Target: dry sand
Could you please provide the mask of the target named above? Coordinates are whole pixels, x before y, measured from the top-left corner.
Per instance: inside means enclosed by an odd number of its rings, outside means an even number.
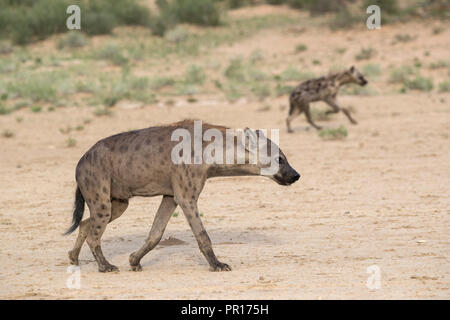
[[[354,106],[359,124],[352,127],[342,114],[335,115],[330,122],[319,122],[326,127],[346,126],[350,132],[346,140],[338,141],[322,141],[314,130],[309,130],[303,116],[294,122],[295,134],[287,134],[284,124],[287,97],[271,98],[264,103],[242,100],[233,104],[214,97],[201,97],[196,104],[180,103],[172,107],[152,105],[134,109],[119,106],[112,117],[95,118],[83,131],[76,132],[77,146],[68,149],[65,135],[58,131],[68,125],[74,127],[93,115],[90,108],[64,108],[52,113],[34,114],[26,110],[0,117],[0,128],[15,131],[15,138],[1,138],[0,177],[0,299],[139,299],[337,299],[450,298],[450,226],[450,94],[411,92],[406,94],[391,93],[372,96],[342,96],[341,104]],[[68,260],[67,252],[73,245],[76,234],[66,237],[61,235],[70,224],[75,186],[74,171],[76,163],[86,150],[99,139],[118,132],[176,121],[184,118],[195,118],[236,128],[280,128],[280,144],[291,163],[302,175],[299,182],[290,187],[283,187],[261,177],[235,178],[219,178],[208,181],[199,201],[204,224],[211,238],[218,258],[232,266],[233,272],[209,273],[207,262],[201,254],[181,210],[177,209],[178,216],[172,218],[160,244],[142,260],[143,272],[129,272],[128,255],[142,246],[161,198],[133,198],[125,215],[109,225],[102,239],[105,256],[120,269],[120,273],[104,274],[98,272],[96,264],[87,246],[81,250],[81,290],[66,288]],[[415,41],[407,51],[410,55],[401,60],[398,47],[390,45],[381,32],[372,36],[352,33],[323,34],[313,30],[301,35],[311,51],[318,50],[325,40],[330,47],[348,46],[349,50],[338,63],[349,64],[355,53],[351,43],[378,41],[386,46],[379,58],[383,66],[414,58]],[[295,46],[292,34],[264,32],[240,45],[216,49],[223,59],[237,53],[249,53],[258,48],[291,52]],[[368,278],[367,267],[377,265],[381,272],[381,289],[370,289],[365,285]],[[448,35],[427,44],[433,51],[434,58],[448,54]],[[263,39],[276,39],[276,44],[264,43]],[[318,52],[324,62],[327,50]],[[317,72],[326,71],[325,66],[316,66]],[[270,105],[270,110],[261,111],[261,105]],[[17,116],[24,117],[21,123],[14,121]],[[273,61],[282,66],[280,56]],[[341,43],[351,36],[350,44]],[[427,36],[423,34],[423,41],[430,42]]]

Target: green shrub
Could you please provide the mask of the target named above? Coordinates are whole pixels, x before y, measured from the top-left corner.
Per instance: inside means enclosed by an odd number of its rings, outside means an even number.
[[[399,11],[397,0],[375,0],[377,1],[369,0],[365,0],[362,6],[364,10],[369,6],[374,4],[378,5],[383,13],[394,14],[398,13]]]
[[[119,45],[110,43],[106,45],[97,52],[96,57],[97,59],[101,59],[108,60],[112,63],[116,65],[121,66],[125,65],[128,63],[128,59],[123,55],[121,47]]]
[[[173,78],[167,77],[156,77],[152,79],[151,79],[149,83],[149,87],[154,90],[157,90],[163,88],[163,87],[172,86],[175,84],[175,80]]]
[[[394,83],[403,83],[412,76],[415,72],[412,67],[408,66],[403,66],[398,68],[397,68],[392,71],[389,80],[389,82]]]
[[[117,23],[116,18],[111,14],[107,12],[86,12],[83,16],[81,23],[82,25],[81,27],[83,31],[90,35],[110,34]]]
[[[226,69],[224,75],[228,78],[232,80],[242,82],[240,81],[245,81],[246,77],[245,75],[243,63],[241,58],[233,58]]]
[[[439,92],[450,92],[450,81],[445,81],[441,83],[439,85]]]
[[[356,55],[355,54],[355,59],[359,61],[360,60],[366,60],[370,59],[376,54],[376,50],[372,48],[368,47],[370,48],[362,48],[360,52]]]
[[[408,80],[404,81],[404,84],[407,89],[423,91],[431,91],[433,88],[433,82],[430,78],[426,78],[421,76],[416,76],[415,78]]]
[[[417,38],[408,34],[398,34],[396,35],[395,36],[395,40],[398,42],[403,42],[403,43],[412,41]]]
[[[169,41],[175,43],[180,43],[185,41],[189,36],[189,32],[184,28],[180,26],[178,26],[173,29],[170,30],[165,33],[165,38]]]
[[[5,106],[1,101],[0,103],[0,115],[3,115],[8,114],[12,111],[10,109]]]
[[[168,5],[164,4],[163,9],[166,13],[163,15],[172,17],[176,22],[181,23],[189,23],[201,25],[212,26],[216,26],[220,24],[220,12],[219,8],[214,0],[172,0]]]
[[[256,97],[261,101],[270,96],[271,95],[271,91],[269,86],[267,83],[255,82],[252,87],[251,90]]]
[[[34,101],[45,101],[49,102],[53,101],[57,93],[55,85],[56,85],[56,80],[55,76],[50,73],[41,73],[30,76],[25,79],[17,79],[17,81],[8,83],[7,88],[8,92],[14,95],[24,98],[28,98]]]
[[[298,52],[303,52],[307,50],[307,46],[304,44],[298,44],[295,49],[295,52],[300,53]]]
[[[204,70],[199,66],[195,65],[192,65],[188,67],[188,68],[185,75],[185,81],[186,83],[195,84],[203,84],[206,78],[206,76]]]
[[[330,12],[334,12],[342,10],[342,4],[337,1],[323,0],[312,0],[308,1],[302,1],[307,3],[306,5],[312,15],[317,15]]]
[[[429,66],[430,69],[437,69],[450,67],[450,62],[448,61],[443,60],[439,60],[439,61],[431,63]]]
[[[5,54],[9,54],[13,52],[13,48],[11,44],[7,41],[0,41],[0,55]]]
[[[81,33],[77,31],[69,31],[64,37],[59,40],[57,45],[58,49],[71,48],[71,49],[75,48],[79,48],[83,47],[87,44],[87,40],[85,36]]]
[[[273,5],[280,5],[286,3],[286,0],[266,0],[267,3]]]
[[[348,135],[347,129],[343,126],[342,125],[338,128],[334,129],[335,128],[326,129],[322,129],[319,131],[319,135],[322,139],[327,140],[340,140],[345,139]]]
[[[340,29],[348,29],[354,26],[354,24],[360,21],[359,17],[353,16],[351,12],[345,7],[341,7],[335,15],[330,21],[329,23],[329,27],[333,30]]]
[[[66,10],[69,5],[75,4],[80,6],[82,14],[81,23],[81,31],[91,35],[98,34],[105,34],[110,33],[116,24],[148,25],[150,18],[150,13],[146,6],[139,4],[138,0],[97,0],[93,1],[89,0],[79,0],[75,1],[65,0],[38,0],[34,1],[6,0],[0,0],[0,35],[8,37],[12,39],[14,43],[21,44],[25,44],[37,39],[39,40],[44,39],[53,34],[67,31],[66,20],[68,16]]]
[[[42,111],[42,106],[34,105],[35,106],[31,106],[30,109],[33,113],[38,113]]]

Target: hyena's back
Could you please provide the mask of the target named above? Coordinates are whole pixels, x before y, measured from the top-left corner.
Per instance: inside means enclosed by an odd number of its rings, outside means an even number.
[[[170,193],[170,185],[169,166],[171,165],[170,152],[175,142],[169,141],[172,130],[166,127],[154,127],[145,129],[121,133],[101,140],[92,147],[80,160],[77,166],[76,173],[77,182],[82,191],[91,192],[95,189],[101,189],[102,193],[109,191],[112,198],[125,199],[140,195],[147,196]],[[100,181],[107,183],[111,185],[100,185]]]

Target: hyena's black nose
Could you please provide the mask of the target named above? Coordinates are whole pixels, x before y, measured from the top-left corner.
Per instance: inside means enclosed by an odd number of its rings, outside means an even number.
[[[299,180],[300,176],[300,174],[296,173],[293,178],[292,181],[293,182],[295,182]]]

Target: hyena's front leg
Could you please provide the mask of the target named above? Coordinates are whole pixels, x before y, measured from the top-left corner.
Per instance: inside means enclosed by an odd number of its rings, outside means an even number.
[[[164,196],[159,208],[155,216],[153,224],[151,230],[147,239],[145,243],[139,250],[135,252],[130,255],[129,259],[131,270],[136,271],[141,271],[142,269],[140,262],[143,256],[153,249],[160,241],[162,237],[169,220],[173,213],[177,205],[172,196]]]
[[[179,202],[179,204],[183,211],[194,234],[201,252],[202,252],[208,262],[210,266],[210,271],[231,271],[231,267],[228,265],[219,261],[215,255],[213,250],[211,241],[204,227],[200,218],[196,200],[184,200],[184,199]]]
[[[70,263],[74,265],[79,265],[78,257],[82,246],[88,234],[90,227],[90,217],[81,222],[79,228],[79,233],[77,238],[73,249],[68,253],[69,257]],[[120,200],[114,199],[111,203],[111,218],[109,222],[111,222],[120,217],[127,208],[128,206],[128,200]]]
[[[341,110],[346,116],[352,124],[357,124],[356,120],[354,120],[351,116],[350,111],[349,113],[348,109],[339,107],[336,100],[334,99],[328,99],[324,101],[328,104],[328,105],[332,107],[333,110],[330,110],[326,112],[326,114],[337,113]]]

